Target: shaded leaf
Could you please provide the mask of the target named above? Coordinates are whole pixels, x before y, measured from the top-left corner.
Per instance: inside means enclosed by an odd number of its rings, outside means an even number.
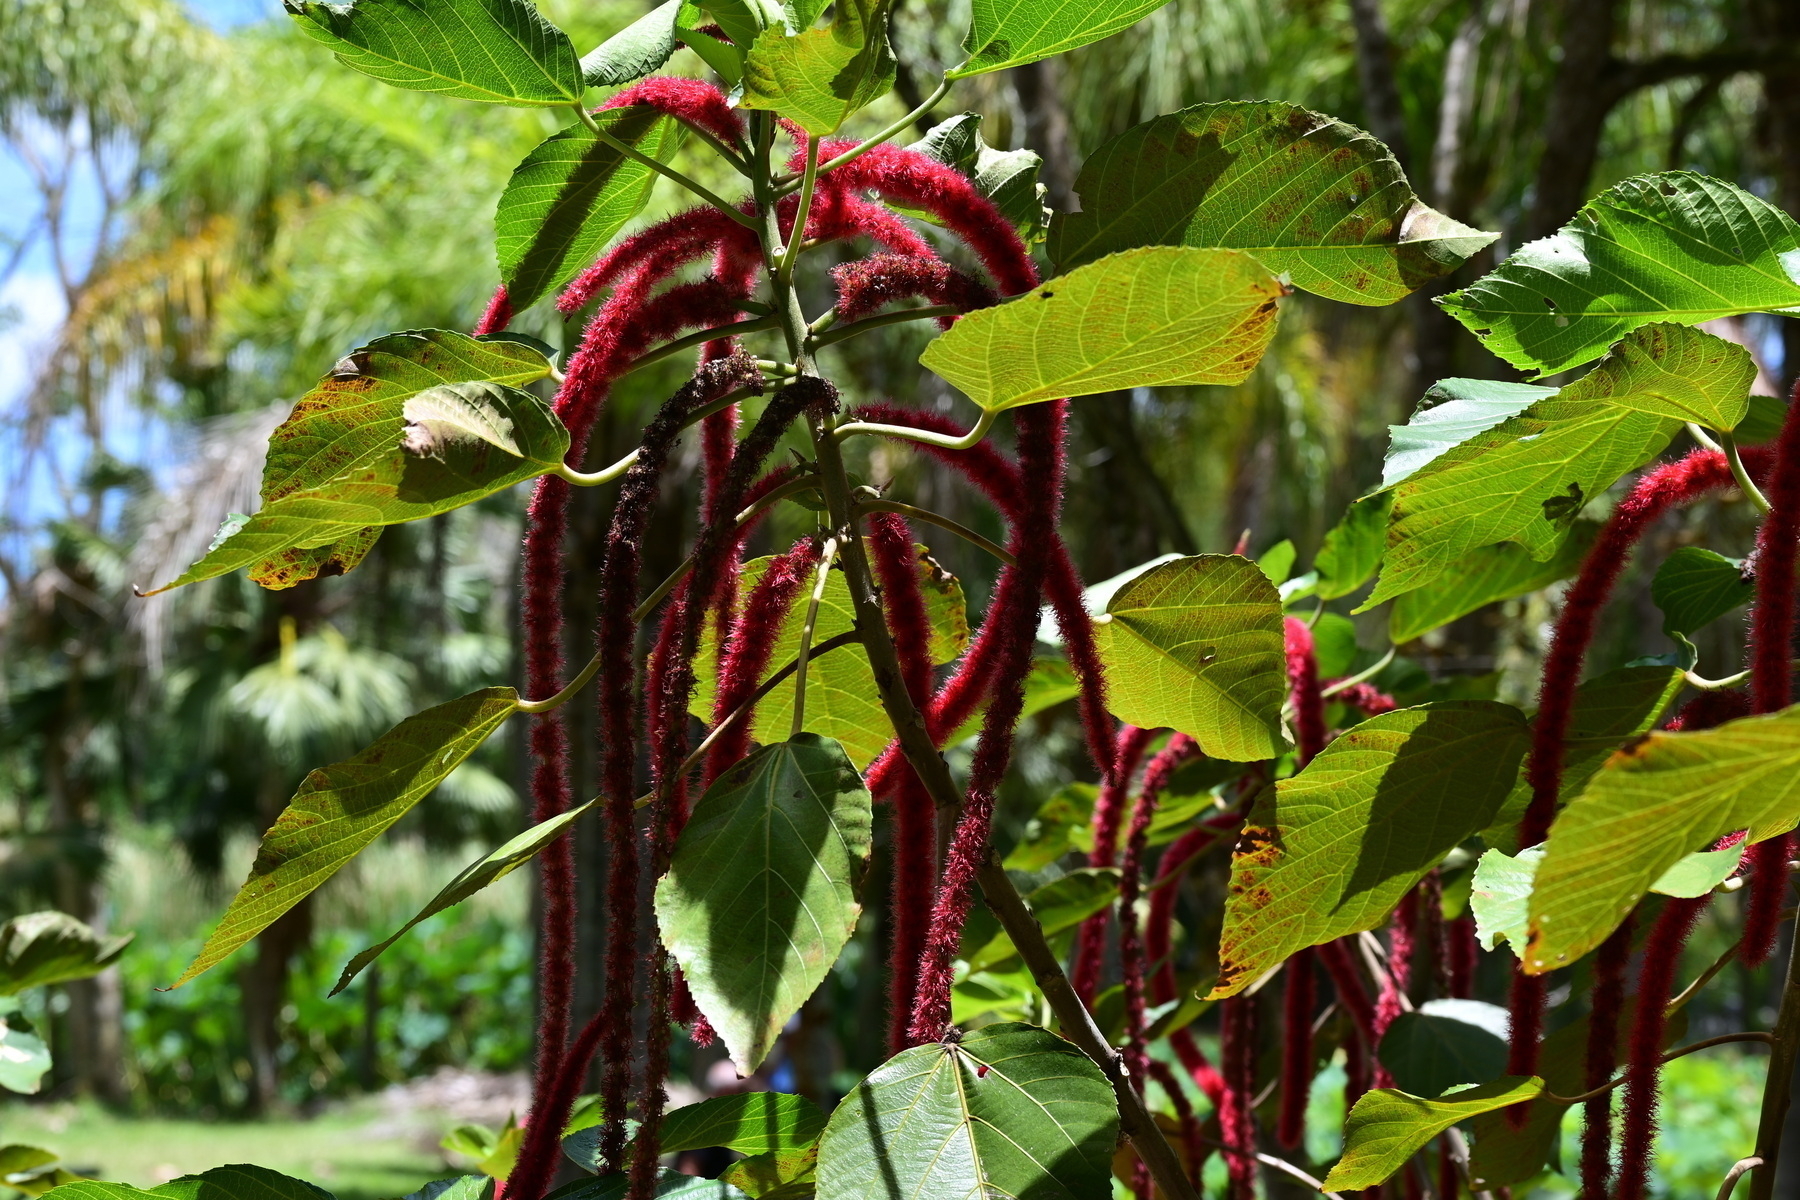
[[[1282,616],[1277,591],[1255,564],[1237,556],[1203,555],[1173,560],[1138,576],[1113,595],[1095,629],[1109,684],[1109,706],[1121,720],[1147,728],[1170,727],[1194,737],[1208,756],[1236,761],[1254,761],[1274,757],[1286,747],[1278,713],[1286,693]]]
[[[953,167],[970,179],[978,193],[988,198],[1028,244],[1041,240],[1048,215],[1045,203],[1046,189],[1039,179],[1043,158],[1029,149],[1002,151],[989,146],[980,134],[981,114],[969,112],[944,120],[910,148]],[[943,224],[937,214],[908,206],[892,205],[910,217]]]
[[[58,1155],[38,1147],[16,1144],[0,1146],[0,1184],[30,1197],[40,1196],[57,1187],[83,1178],[62,1167]],[[4,1086],[4,1069],[0,1067],[0,1086]],[[4,1046],[5,1034],[0,1031],[0,1046]]]
[[[803,1148],[815,1142],[823,1131],[826,1117],[812,1101],[802,1096],[775,1092],[753,1092],[715,1097],[667,1112],[659,1141],[661,1153],[672,1153],[685,1150],[722,1147],[750,1155]]]
[[[1787,402],[1776,397],[1752,395],[1744,418],[1732,432],[1735,439],[1742,446],[1752,446],[1772,442],[1778,435],[1786,417]]]
[[[695,23],[699,17],[699,6],[688,0],[669,0],[613,35],[579,61],[584,82],[591,87],[619,86],[635,81],[661,68],[672,56],[679,44],[676,32],[679,22]]]
[[[1298,288],[1351,304],[1391,304],[1431,279],[1447,274],[1498,235],[1469,228],[1427,206],[1413,194],[1398,163],[1380,141],[1345,123],[1290,104],[1250,101],[1205,104],[1161,116],[1128,130],[1089,155],[1076,182],[1083,211],[1055,217],[1048,246],[1061,271],[1122,250],[1147,245],[1218,247],[1245,251]]]
[[[1772,715],[1743,718],[1710,730],[1688,733],[1653,732],[1612,756],[1555,819],[1532,897],[1526,969],[1535,974],[1566,964],[1597,946],[1662,875],[1689,853],[1706,848],[1725,834],[1748,829],[1751,843],[1788,831],[1800,822],[1800,705]]]
[[[497,1179],[491,1175],[465,1175],[457,1178],[430,1182],[417,1191],[409,1194],[402,1200],[493,1200]]]
[[[310,773],[283,812],[264,835],[249,875],[192,964],[171,986],[178,987],[223,960],[325,882],[419,802],[517,710],[517,693],[510,687],[486,688],[411,716],[353,757]]]
[[[1260,792],[1236,847],[1220,951],[1219,981],[1210,998],[1235,995],[1296,951],[1381,925],[1403,897],[1447,853],[1489,822],[1503,801],[1530,742],[1525,718],[1509,706],[1487,701],[1440,701],[1376,716],[1343,733],[1298,774]]]
[[[745,1194],[722,1180],[704,1178],[664,1169],[659,1171],[653,1196],[658,1200],[740,1200]],[[621,1173],[579,1179],[552,1190],[543,1200],[625,1200],[629,1189],[629,1176]]]
[[[1085,265],[1007,303],[968,314],[928,345],[919,360],[986,409],[999,410],[1046,400],[1147,386],[1236,383],[1248,376],[1273,336],[1284,287],[1248,256],[1232,251],[1152,246],[1122,253]]]
[[[21,915],[0,926],[0,997],[29,988],[87,978],[100,972],[117,959],[135,935],[104,936],[69,914],[52,910]]]
[[[166,1200],[331,1200],[330,1194],[311,1184],[256,1165],[234,1164],[214,1168],[198,1174],[185,1176],[146,1190],[125,1185],[84,1180],[62,1186],[49,1193],[61,1200],[141,1200],[145,1197],[157,1197]]]
[[[414,927],[426,919],[463,901],[525,864],[550,845],[598,802],[591,801],[561,813],[522,832],[488,855],[472,863],[446,884],[424,908],[388,938],[360,952],[347,964],[330,993],[337,995],[366,967]]]
[[[1755,581],[1745,577],[1744,560],[1727,558],[1713,551],[1695,546],[1685,546],[1674,550],[1658,569],[1651,586],[1651,598],[1664,615],[1663,632],[1690,634],[1748,602],[1754,597]]]
[[[744,64],[742,108],[771,110],[791,118],[816,137],[835,133],[847,118],[892,89],[896,64],[886,36],[891,0],[838,0],[834,22],[825,29],[806,29],[792,36],[782,27],[767,27],[751,44]]]
[[[1119,897],[1120,875],[1117,868],[1084,868],[1072,871],[1035,889],[1024,898],[1046,937],[1051,937],[1077,926],[1088,918],[1108,908]],[[1004,966],[1017,957],[1018,952],[1009,936],[1002,930],[965,954],[971,973],[988,971]]]
[[[971,0],[971,27],[962,44],[970,58],[947,74],[955,79],[1004,69],[1052,57],[1116,34],[1166,4],[1169,0]]]
[[[1598,523],[1580,518],[1571,526],[1569,534],[1547,561],[1536,561],[1524,547],[1512,541],[1481,547],[1466,554],[1430,586],[1407,592],[1395,598],[1389,616],[1389,639],[1398,646],[1494,602],[1536,591],[1577,573],[1599,530]]]
[[[651,168],[617,150],[581,122],[557,132],[530,152],[514,171],[496,208],[496,257],[513,308],[521,310],[564,285],[591,262],[648,201],[657,176]],[[650,158],[667,163],[684,140],[682,125],[647,105],[597,111],[592,117],[601,130]]]
[[[1536,561],[1551,559],[1581,509],[1624,474],[1659,453],[1686,420],[1727,428],[1743,414],[1755,365],[1744,348],[1686,327],[1664,324],[1637,329],[1591,372],[1519,414],[1456,446],[1396,485],[1386,554],[1379,583],[1363,609],[1436,580],[1473,549],[1506,541],[1519,542]]]
[[[1031,1200],[1083,1200],[1109,1194],[1108,1174],[1119,1121],[1112,1089],[1093,1062],[1069,1043],[1041,1028],[1003,1021],[961,1035],[959,1041],[930,1043],[900,1052],[859,1083],[832,1114],[820,1145],[816,1187],[820,1200],[860,1200],[868,1196],[969,1197],[1003,1196]]]
[[[719,1181],[732,1185],[752,1198],[772,1200],[806,1197],[813,1195],[812,1183],[815,1177],[818,1149],[816,1143],[805,1147],[749,1156],[733,1164],[718,1176]]]
[[[1687,172],[1670,172],[1629,178],[1595,197],[1557,234],[1525,245],[1473,285],[1438,302],[1497,355],[1518,368],[1548,375],[1588,362],[1643,324],[1671,320],[1689,324],[1740,313],[1783,310],[1800,304],[1800,225],[1779,209],[1722,180]]]
[[[1410,1157],[1437,1135],[1460,1121],[1534,1098],[1544,1090],[1542,1078],[1507,1076],[1442,1099],[1427,1099],[1388,1089],[1371,1090],[1358,1100],[1346,1118],[1344,1153],[1323,1182],[1327,1190],[1347,1190],[1375,1187],[1399,1171]]]
[[[47,1044],[29,1021],[16,1011],[0,1009],[0,1088],[22,1094],[35,1094],[39,1089],[44,1075],[51,1069],[52,1061]]]
[[[287,11],[308,35],[332,49],[340,62],[392,85],[461,99],[521,106],[565,106],[578,102],[583,92],[581,67],[569,38],[525,0],[356,0],[344,4],[323,0],[283,0]]]
[[[1321,600],[1331,600],[1354,592],[1375,575],[1386,544],[1386,533],[1393,494],[1384,491],[1358,500],[1350,506],[1336,525],[1326,533],[1314,563],[1317,580],[1315,593]]]
[[[1006,856],[1002,865],[1010,870],[1034,872],[1047,868],[1071,850],[1086,851],[1091,847],[1091,813],[1099,791],[1094,784],[1076,781],[1064,785],[1050,796],[1027,823],[1019,841]]]
[[[869,855],[872,817],[869,794],[840,744],[815,734],[803,732],[782,743],[764,747],[720,777],[699,800],[676,845],[669,872],[656,884],[656,912],[664,945],[681,966],[697,1004],[719,1034],[743,1074],[753,1071],[769,1053],[784,1024],[823,980],[854,929],[861,908],[855,896]]]
[[[1412,1095],[1434,1099],[1456,1085],[1485,1083],[1504,1074],[1508,1052],[1506,1010],[1477,1000],[1429,1000],[1416,1011],[1399,1013],[1382,1036],[1378,1049],[1378,1059],[1390,1072],[1398,1089]]]
[[[358,542],[374,527],[410,521],[452,509],[557,467],[568,450],[568,433],[544,401],[518,388],[548,375],[551,364],[535,349],[516,341],[482,340],[447,331],[431,330],[387,335],[346,356],[296,407],[272,436],[262,484],[263,509],[224,535],[201,560],[158,592],[246,567],[289,586],[331,561],[353,565],[368,548]],[[406,427],[405,402],[437,386],[473,382],[496,385],[487,398],[500,418],[511,421],[511,436],[526,453],[522,459],[479,440],[444,446],[436,456],[418,457],[400,448]],[[335,558],[289,554],[331,546]]]

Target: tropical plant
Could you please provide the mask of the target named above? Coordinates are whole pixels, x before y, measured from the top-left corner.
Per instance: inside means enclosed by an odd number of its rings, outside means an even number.
[[[1295,291],[1347,305],[1391,305],[1442,279],[1495,238],[1425,204],[1385,145],[1347,123],[1281,102],[1213,101],[1151,118],[1093,149],[1073,183],[1081,208],[1046,214],[1033,159],[986,146],[973,117],[946,121],[911,147],[894,141],[963,80],[1033,65],[1124,30],[1161,4],[973,3],[962,55],[912,113],[860,140],[838,135],[898,78],[885,0],[668,2],[585,54],[524,0],[287,0],[296,24],[346,65],[394,86],[574,116],[518,166],[496,212],[502,286],[474,331],[398,331],[344,353],[272,436],[260,500],[160,591],[243,571],[269,589],[354,570],[389,527],[436,516],[533,480],[523,565],[524,690],[495,684],[409,716],[363,751],[311,773],[265,836],[252,872],[178,985],[225,961],[394,825],[516,714],[529,720],[534,825],[449,880],[422,920],[535,859],[543,890],[535,1099],[505,1185],[515,1200],[543,1198],[567,1155],[590,1172],[558,1196],[1108,1195],[1115,1173],[1136,1196],[1192,1197],[1213,1149],[1238,1200],[1271,1171],[1317,1188],[1485,1193],[1541,1174],[1565,1111],[1581,1104],[1584,1194],[1646,1195],[1663,1061],[1730,1041],[1769,1045],[1762,1126],[1732,1177],[1771,1197],[1800,1030],[1800,984],[1787,987],[1774,1032],[1738,1031],[1671,1049],[1688,999],[1734,957],[1758,964],[1776,945],[1800,804],[1800,708],[1790,707],[1800,475],[1800,407],[1753,395],[1754,362],[1699,321],[1800,307],[1800,224],[1741,188],[1685,171],[1630,177],[1440,306],[1534,383],[1444,378],[1392,438],[1381,487],[1351,504],[1303,574],[1290,544],[1262,556],[1183,554],[1086,590],[1059,535],[1068,397],[1244,380],[1268,348]],[[887,848],[889,1057],[827,1114],[797,1095],[728,1096],[665,1112],[674,1030],[754,1072],[855,933],[878,829]],[[1360,653],[1350,616],[1385,605],[1394,642],[1570,574],[1532,715],[1464,688],[1411,684],[1389,655]],[[1670,555],[1654,591],[1679,652],[1582,679],[1601,609],[1645,530],[1675,508],[1729,493],[1763,513],[1753,544]],[[992,824],[1023,716],[1073,696],[1098,786],[1059,793],[1003,860]],[[941,327],[919,360],[975,405],[967,421],[890,403],[845,410],[823,366],[861,335],[926,320]],[[589,663],[570,674],[562,660],[573,489],[614,484]],[[603,822],[606,930],[603,1002],[573,1029],[575,825]],[[903,497],[852,448],[901,443],[966,481],[1007,528],[1004,544]],[[617,462],[585,470],[593,427],[626,374],[695,350],[700,361]],[[690,552],[661,584],[643,578],[651,519],[681,434],[698,428],[705,483]],[[1319,1070],[1342,1054],[1347,1108],[1342,1155],[1321,1183],[1295,1158]],[[1211,846],[1232,846],[1229,894],[1185,934],[1217,929],[1216,972],[1176,945],[1183,876]],[[963,538],[1004,565],[973,630],[960,586],[914,544],[914,522]],[[1741,934],[1715,967],[1677,994],[1680,949],[1716,894],[1746,893]],[[1719,680],[1701,674],[1690,634],[1750,603],[1751,666]],[[601,737],[600,795],[574,804],[565,704],[592,687]],[[549,297],[586,327],[567,360],[509,323]],[[781,553],[744,562],[749,533],[783,504],[814,515],[815,530]],[[311,1194],[261,1168],[229,1167],[166,1188]],[[1480,950],[1505,941],[1510,1013],[1470,998]],[[664,1155],[712,1146],[744,1154],[715,1181],[664,1171]],[[661,176],[700,202],[623,236]],[[720,81],[653,74],[686,46]],[[1024,893],[1017,880],[1075,851],[1087,862]],[[1546,1038],[1550,980],[1561,971],[1576,998]],[[1597,528],[1583,510],[1641,469]],[[944,749],[974,738],[961,780]],[[70,1200],[135,1190],[76,1182]],[[1216,1061],[1195,1031],[1216,1010]],[[353,958],[340,989],[394,941]],[[685,143],[708,171],[673,165]]]

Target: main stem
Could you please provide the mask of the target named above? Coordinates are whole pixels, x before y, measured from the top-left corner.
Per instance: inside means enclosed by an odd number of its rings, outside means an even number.
[[[808,421],[830,525],[841,533],[841,562],[853,606],[854,626],[870,666],[882,706],[897,735],[899,747],[941,811],[958,809],[963,797],[907,688],[866,555],[850,481],[827,416],[813,414]],[[976,876],[984,898],[1033,975],[1065,1037],[1097,1064],[1113,1086],[1119,1110],[1121,1131],[1133,1144],[1164,1196],[1172,1200],[1200,1200],[1178,1157],[1130,1083],[1120,1051],[1112,1047],[1076,993],[1038,923],[1012,881],[991,853]],[[809,327],[794,289],[777,274],[782,250],[769,165],[772,128],[765,113],[752,114],[756,146],[755,185],[766,264],[790,357],[804,373],[813,367],[804,350]],[[800,240],[805,230],[795,227],[793,237]]]
[[[1791,1099],[1791,1086],[1800,1049],[1800,936],[1796,936],[1789,960],[1786,978],[1771,1045],[1755,1150],[1762,1163],[1753,1169],[1749,1200],[1774,1200],[1782,1136]]]

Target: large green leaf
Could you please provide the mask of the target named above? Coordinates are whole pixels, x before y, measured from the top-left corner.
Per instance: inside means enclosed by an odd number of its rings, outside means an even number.
[[[1687,546],[1674,550],[1658,569],[1651,586],[1651,598],[1664,615],[1663,632],[1690,634],[1751,600],[1755,590],[1754,578],[1745,578],[1744,560],[1727,558],[1703,547]]]
[[[589,86],[606,87],[623,85],[641,78],[662,67],[678,48],[677,26],[685,22],[691,24],[698,21],[700,7],[691,0],[669,0],[613,35],[580,60],[583,81]]]
[[[285,8],[307,34],[334,50],[340,62],[392,85],[469,100],[523,106],[565,106],[578,102],[583,93],[582,70],[568,36],[546,20],[528,0],[352,0],[348,4],[326,0],[284,0]]]
[[[663,1154],[685,1150],[722,1147],[750,1155],[802,1148],[818,1140],[826,1119],[815,1103],[803,1096],[773,1092],[755,1092],[715,1097],[668,1112],[658,1142]]]
[[[1636,329],[1593,371],[1525,410],[1447,451],[1397,484],[1382,575],[1365,608],[1435,581],[1473,549],[1506,541],[1519,542],[1537,561],[1549,560],[1561,544],[1580,510],[1624,474],[1659,453],[1685,421],[1696,421],[1715,428],[1731,428],[1744,413],[1756,366],[1742,347],[1686,327],[1664,324]]]
[[[783,27],[766,28],[750,46],[744,66],[741,108],[772,110],[791,118],[816,137],[834,133],[849,117],[891,89],[895,76],[895,61],[887,40],[887,23],[892,0],[838,0],[834,22],[825,29],[806,29],[791,36]]]
[[[817,988],[853,932],[861,907],[855,896],[870,852],[872,814],[869,794],[840,744],[815,734],[802,732],[785,742],[764,747],[719,778],[699,800],[676,846],[669,872],[656,886],[656,912],[664,944],[681,966],[697,1004],[719,1034],[741,1071],[748,1075],[767,1056],[786,1021]]]
[[[1441,380],[1426,392],[1413,416],[1403,425],[1389,426],[1389,445],[1383,464],[1382,488],[1390,488],[1469,439],[1527,410],[1533,403],[1556,395],[1557,388],[1492,380],[1452,378]]]
[[[1523,959],[1526,970],[1537,974],[1567,964],[1602,942],[1659,878],[1691,851],[1702,850],[1725,834],[1748,829],[1751,843],[1788,831],[1800,822],[1800,705],[1775,714],[1741,719],[1710,730],[1690,733],[1655,732],[1613,755],[1555,820],[1531,899],[1529,943]]]
[[[1599,529],[1598,523],[1578,518],[1566,538],[1547,561],[1536,561],[1523,546],[1510,542],[1480,547],[1467,553],[1430,586],[1407,592],[1395,598],[1389,616],[1389,639],[1398,646],[1491,603],[1532,592],[1576,574]]]
[[[234,952],[331,877],[428,794],[517,710],[517,695],[513,688],[492,686],[410,716],[352,758],[311,772],[262,840],[249,875],[196,958],[171,987],[179,987]]]
[[[552,843],[598,802],[591,801],[561,813],[522,832],[492,852],[463,869],[417,914],[392,935],[360,952],[349,961],[329,994],[337,995],[366,967],[408,932],[424,920],[461,902],[524,865]]]
[[[1542,1078],[1508,1076],[1441,1099],[1427,1099],[1388,1089],[1371,1090],[1358,1100],[1346,1118],[1344,1154],[1323,1181],[1325,1189],[1347,1191],[1378,1186],[1404,1167],[1408,1159],[1434,1137],[1459,1122],[1537,1097],[1544,1089]]]
[[[1108,601],[1106,614],[1095,622],[1109,685],[1109,707],[1122,720],[1146,728],[1171,727],[1195,738],[1209,757],[1252,762],[1273,757],[1286,748],[1278,714],[1286,694],[1284,638],[1278,591],[1255,564],[1238,556],[1202,555],[1169,561],[1131,580]]]
[[[61,1200],[143,1200],[146,1196],[163,1200],[331,1200],[330,1194],[312,1184],[283,1175],[264,1167],[244,1163],[217,1167],[195,1175],[185,1176],[147,1190],[121,1184],[84,1180],[63,1185],[46,1194]]]
[[[1593,199],[1558,234],[1524,245],[1495,270],[1439,303],[1495,353],[1516,367],[1548,375],[1591,361],[1638,326],[1662,320],[1690,324],[1739,313],[1786,310],[1800,305],[1800,225],[1776,207],[1724,181],[1688,172],[1670,172],[1627,179]]]
[[[99,973],[116,960],[135,935],[103,936],[71,915],[53,910],[20,915],[0,926],[0,997],[30,988],[85,978]]]
[[[53,1188],[82,1178],[63,1167],[57,1154],[37,1147],[19,1144],[0,1145],[0,1184],[30,1197],[41,1196]],[[7,1086],[3,1081],[7,1068],[0,1065],[0,1086]],[[0,1045],[5,1041],[4,1032],[0,1032]]]
[[[963,44],[970,58],[948,73],[953,79],[1000,70],[1054,56],[1118,33],[1164,5],[1169,0],[971,0],[971,26]]]
[[[866,767],[894,738],[865,656],[854,647],[809,661],[805,728],[841,743],[855,764]],[[961,654],[968,642],[967,608],[960,583],[933,560],[923,546],[918,546],[917,568],[932,630],[931,652],[934,663],[950,662]],[[828,577],[815,628],[814,644],[854,629],[855,620],[849,590],[841,571],[833,570]],[[783,685],[759,702],[753,717],[752,736],[764,744],[784,739],[792,727],[794,688]],[[717,646],[715,631],[709,622],[694,664],[698,683],[689,711],[702,720],[711,721],[716,682]],[[779,629],[765,677],[786,666],[796,656],[803,634],[810,588],[803,588]],[[745,595],[762,576],[771,560],[765,558],[746,563],[741,576],[740,595]]]
[[[1490,701],[1441,701],[1382,714],[1359,724],[1332,742],[1298,774],[1261,791],[1237,843],[1220,949],[1219,981],[1211,998],[1236,995],[1297,950],[1381,925],[1401,899],[1447,853],[1491,821],[1506,796],[1530,742],[1526,721],[1514,708]]]
[[[815,1178],[818,1149],[816,1143],[805,1147],[749,1156],[734,1163],[718,1176],[719,1180],[735,1187],[756,1200],[809,1200],[814,1195],[813,1182]]]
[[[864,1200],[868,1197],[1013,1197],[1019,1200],[1090,1200],[1110,1194],[1109,1175],[1118,1122],[1113,1090],[1094,1063],[1071,1044],[1045,1030],[1020,1023],[994,1023],[949,1041],[931,1043],[902,1051],[862,1080],[833,1112],[821,1143],[817,1174],[818,1200]]]
[[[518,165],[502,195],[496,213],[496,250],[500,273],[514,307],[521,310],[560,287],[592,261],[603,247],[646,205],[657,177],[650,167],[614,148],[586,125],[577,122],[541,143]],[[658,161],[668,162],[683,141],[683,126],[649,106],[636,105],[594,113],[595,124],[615,139]]]
[[[1351,304],[1391,304],[1428,281],[1446,274],[1499,235],[1467,227],[1428,207],[1414,195],[1393,155],[1375,138],[1341,121],[1285,103],[1250,101],[1205,104],[1161,116],[1128,130],[1089,155],[1076,182],[1083,211],[1057,215],[1050,234],[1049,253],[1062,271],[1130,247],[1168,244],[1243,250],[1299,288]]]
[[[665,1169],[658,1172],[655,1190],[650,1194],[657,1200],[740,1200],[746,1195],[723,1180],[704,1178]],[[543,1200],[625,1200],[629,1192],[629,1176],[621,1173],[579,1178],[548,1193]]]
[[[547,404],[519,387],[549,375],[550,363],[539,350],[518,341],[477,339],[449,331],[427,330],[387,335],[346,356],[299,404],[272,436],[262,486],[263,508],[252,517],[229,520],[207,555],[159,592],[250,566],[254,578],[284,564],[280,587],[311,577],[295,569],[307,557],[281,559],[292,552],[353,543],[370,528],[429,517],[558,467],[568,449],[569,435]],[[483,416],[487,434],[502,432],[501,443],[471,428],[453,429],[441,421],[413,427],[425,436],[413,444],[428,453],[410,453],[400,447],[421,407],[441,417],[454,410]]]
[[[1389,1071],[1398,1090],[1433,1099],[1456,1085],[1485,1083],[1504,1074],[1508,1053],[1506,1009],[1475,1000],[1440,999],[1425,1002],[1418,1010],[1398,1014],[1380,1039],[1378,1059]]]
[[[968,314],[929,344],[919,360],[990,411],[1036,402],[1145,386],[1237,383],[1256,366],[1273,335],[1285,288],[1249,256],[1234,251],[1150,246],[1114,255],[1081,267],[1007,303]]]

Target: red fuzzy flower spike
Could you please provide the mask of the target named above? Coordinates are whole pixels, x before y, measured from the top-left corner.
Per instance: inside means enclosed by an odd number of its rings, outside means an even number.
[[[1254,1200],[1257,1157],[1254,1123],[1251,1105],[1256,1084],[1255,997],[1238,995],[1221,1002],[1221,1057],[1224,1064],[1227,1088],[1225,1102],[1219,1113],[1222,1141],[1226,1147],[1225,1158],[1229,1173],[1228,1200]]]
[[[1652,1153],[1657,1127],[1661,1059],[1666,1021],[1666,1007],[1683,947],[1711,893],[1694,899],[1676,898],[1667,901],[1645,944],[1639,975],[1625,1086],[1619,1172],[1615,1200],[1643,1200],[1647,1193]]]
[[[1398,706],[1393,697],[1380,691],[1368,683],[1358,683],[1345,688],[1330,698],[1335,702],[1360,711],[1367,717],[1374,717],[1393,710]]]
[[[1127,835],[1122,859],[1119,905],[1120,945],[1126,1015],[1127,1059],[1135,1079],[1141,1079],[1146,1068],[1145,1038],[1148,1026],[1145,969],[1148,961],[1137,917],[1137,903],[1142,892],[1141,879],[1149,829],[1161,796],[1176,770],[1199,751],[1192,737],[1177,732],[1146,766]]]
[[[772,559],[745,599],[743,609],[732,623],[730,637],[723,650],[712,720],[715,728],[750,698],[768,668],[780,630],[818,556],[818,546],[809,538],[796,543],[790,550]],[[702,782],[708,787],[749,752],[752,720],[746,714],[719,735],[707,755]]]
[[[745,126],[741,115],[717,87],[702,80],[680,77],[658,76],[645,79],[619,92],[602,105],[602,109],[615,109],[637,104],[646,105],[711,134],[734,149],[742,149],[745,137]]]
[[[1116,735],[1113,754],[1114,770],[1104,781],[1096,800],[1091,819],[1092,845],[1089,854],[1089,867],[1104,868],[1115,866],[1117,860],[1118,838],[1131,779],[1145,750],[1156,735],[1154,731],[1126,725]],[[1110,912],[1109,908],[1089,918],[1081,926],[1079,944],[1071,979],[1075,991],[1085,1004],[1091,1005],[1098,988]]]
[[[831,272],[838,289],[837,314],[841,322],[854,322],[896,302],[917,298],[964,312],[993,305],[998,300],[987,286],[939,260],[892,254],[882,254],[836,267]],[[955,318],[938,317],[940,328],[948,328]]]
[[[1281,1145],[1290,1149],[1299,1145],[1302,1139],[1315,1058],[1312,1035],[1312,1025],[1316,1003],[1316,951],[1309,946],[1290,956],[1284,967],[1283,1025],[1280,1104],[1277,1126],[1277,1138]]]
[[[1310,626],[1296,617],[1287,617],[1284,622],[1286,665],[1290,691],[1296,714],[1297,764],[1302,769],[1324,748],[1326,737],[1324,707],[1317,667],[1314,638]]]
[[[514,315],[513,308],[506,289],[504,285],[495,292],[483,314],[473,331],[473,336],[479,337],[504,330],[510,323]]]
[[[1631,951],[1635,920],[1630,916],[1603,942],[1596,956],[1585,1058],[1584,1088],[1594,1090],[1609,1082],[1616,1065],[1616,1052],[1619,1024],[1624,998],[1624,982]],[[1596,1200],[1604,1200],[1611,1172],[1612,1095],[1607,1093],[1585,1102],[1580,1167],[1582,1195]]]

